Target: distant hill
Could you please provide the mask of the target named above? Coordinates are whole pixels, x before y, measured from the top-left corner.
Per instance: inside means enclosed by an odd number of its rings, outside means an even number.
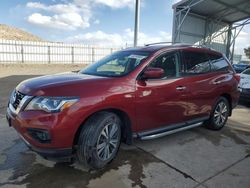
[[[2,24],[0,24],[0,39],[10,40],[14,40],[31,41],[44,41],[44,40],[32,34],[17,28]]]

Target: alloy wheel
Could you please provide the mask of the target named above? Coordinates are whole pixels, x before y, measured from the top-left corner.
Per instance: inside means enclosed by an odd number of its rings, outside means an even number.
[[[220,102],[219,102],[215,109],[214,114],[214,121],[218,126],[222,126],[225,122],[227,118],[228,114],[228,108],[226,104],[224,104],[226,103],[222,101]]]
[[[97,155],[99,158],[100,159],[104,161],[109,160],[115,152],[117,148],[119,145],[119,140],[120,138],[118,125],[116,120],[113,116],[113,118],[109,120],[102,130],[100,135],[99,136],[96,147]]]

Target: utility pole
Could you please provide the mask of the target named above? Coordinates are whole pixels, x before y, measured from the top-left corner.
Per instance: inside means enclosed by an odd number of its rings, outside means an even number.
[[[135,19],[134,34],[134,47],[138,46],[137,45],[138,37],[139,29],[140,13],[140,0],[136,0],[135,9]]]

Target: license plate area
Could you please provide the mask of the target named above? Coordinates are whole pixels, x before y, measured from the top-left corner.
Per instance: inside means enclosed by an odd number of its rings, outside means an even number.
[[[12,123],[10,118],[8,121],[9,128],[10,127],[12,127]]]
[[[12,124],[11,119],[7,114],[6,117],[9,127],[12,127]]]
[[[13,126],[12,125],[12,120],[10,116],[11,116],[10,113],[11,113],[9,108],[8,106],[7,111],[6,117],[9,127]]]

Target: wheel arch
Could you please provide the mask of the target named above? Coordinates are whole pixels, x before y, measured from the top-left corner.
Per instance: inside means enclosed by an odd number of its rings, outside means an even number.
[[[132,127],[132,123],[130,118],[128,114],[122,110],[115,108],[106,108],[108,109],[103,109],[96,111],[91,114],[86,118],[85,119],[80,125],[77,130],[75,134],[73,142],[73,146],[77,145],[77,144],[79,137],[81,131],[84,125],[89,118],[100,112],[106,111],[104,112],[110,112],[114,113],[121,119],[122,123],[122,142],[123,142],[129,145],[132,144],[133,140]]]

